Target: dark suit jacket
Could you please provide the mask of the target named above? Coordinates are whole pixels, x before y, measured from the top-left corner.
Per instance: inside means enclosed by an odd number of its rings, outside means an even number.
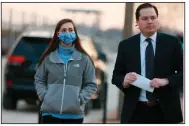
[[[181,43],[178,38],[170,35],[158,32],[157,35],[155,55],[155,61],[154,70],[155,68],[154,78],[168,78],[169,82],[167,86],[156,88],[154,91],[159,99],[161,108],[164,114],[165,119],[169,123],[175,123],[182,122],[183,119],[181,110],[179,93],[178,89],[183,83],[183,54],[182,50]],[[128,88],[123,88],[122,84],[124,79],[125,75],[130,72],[135,72],[141,75],[141,70],[140,49],[140,34],[131,37],[119,43],[118,52],[112,79],[112,84],[115,84],[119,89],[123,91],[124,95],[124,101],[121,118],[121,123],[127,123],[131,117],[134,111],[140,95],[140,88],[136,87],[132,85]]]

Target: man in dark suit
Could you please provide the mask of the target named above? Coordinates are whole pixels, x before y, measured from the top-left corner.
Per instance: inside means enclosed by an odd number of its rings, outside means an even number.
[[[113,73],[112,82],[114,84],[124,93],[124,102],[122,110],[121,119],[121,123],[149,123],[153,124],[160,123],[179,123],[183,121],[179,96],[179,88],[183,83],[183,57],[181,44],[178,38],[170,35],[158,32],[157,31],[159,27],[158,15],[158,11],[156,7],[148,3],[144,3],[139,6],[136,11],[136,21],[141,33],[133,36],[127,39],[120,42],[118,49],[118,53]],[[147,91],[132,85],[131,83],[135,81],[137,78],[135,73],[139,74],[151,80],[149,85],[154,89],[153,94]]]

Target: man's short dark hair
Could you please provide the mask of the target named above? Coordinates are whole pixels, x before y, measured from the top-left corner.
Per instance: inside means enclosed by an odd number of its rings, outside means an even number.
[[[137,9],[136,10],[135,14],[137,22],[139,20],[140,12],[141,9],[148,8],[154,8],[155,11],[158,18],[158,11],[157,7],[149,3],[146,3],[139,5]]]

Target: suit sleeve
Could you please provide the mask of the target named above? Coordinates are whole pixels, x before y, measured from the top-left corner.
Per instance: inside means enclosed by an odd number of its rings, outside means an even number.
[[[179,39],[177,39],[176,42],[174,51],[173,56],[173,68],[175,72],[176,70],[175,74],[172,75],[167,77],[167,78],[169,81],[169,85],[174,88],[180,88],[178,87],[183,86],[183,54],[182,47],[181,43]]]
[[[119,89],[125,93],[125,92],[127,89],[128,88],[123,88],[123,85],[122,84],[124,80],[124,78],[126,74],[125,66],[126,66],[125,60],[126,56],[125,58],[123,50],[124,49],[123,42],[120,42],[119,46],[118,47],[118,52],[114,68],[113,73],[112,80],[112,84],[115,84]]]

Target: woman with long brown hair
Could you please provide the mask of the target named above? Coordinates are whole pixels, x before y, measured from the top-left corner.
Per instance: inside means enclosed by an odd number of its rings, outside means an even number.
[[[41,57],[39,63],[35,76],[35,85],[37,92],[39,98],[42,103],[40,110],[42,113],[42,123],[82,123],[84,116],[84,107],[86,103],[90,100],[92,95],[97,89],[96,79],[95,74],[95,70],[93,62],[81,46],[80,41],[74,22],[70,19],[62,19],[57,23],[53,37],[48,47]]]

